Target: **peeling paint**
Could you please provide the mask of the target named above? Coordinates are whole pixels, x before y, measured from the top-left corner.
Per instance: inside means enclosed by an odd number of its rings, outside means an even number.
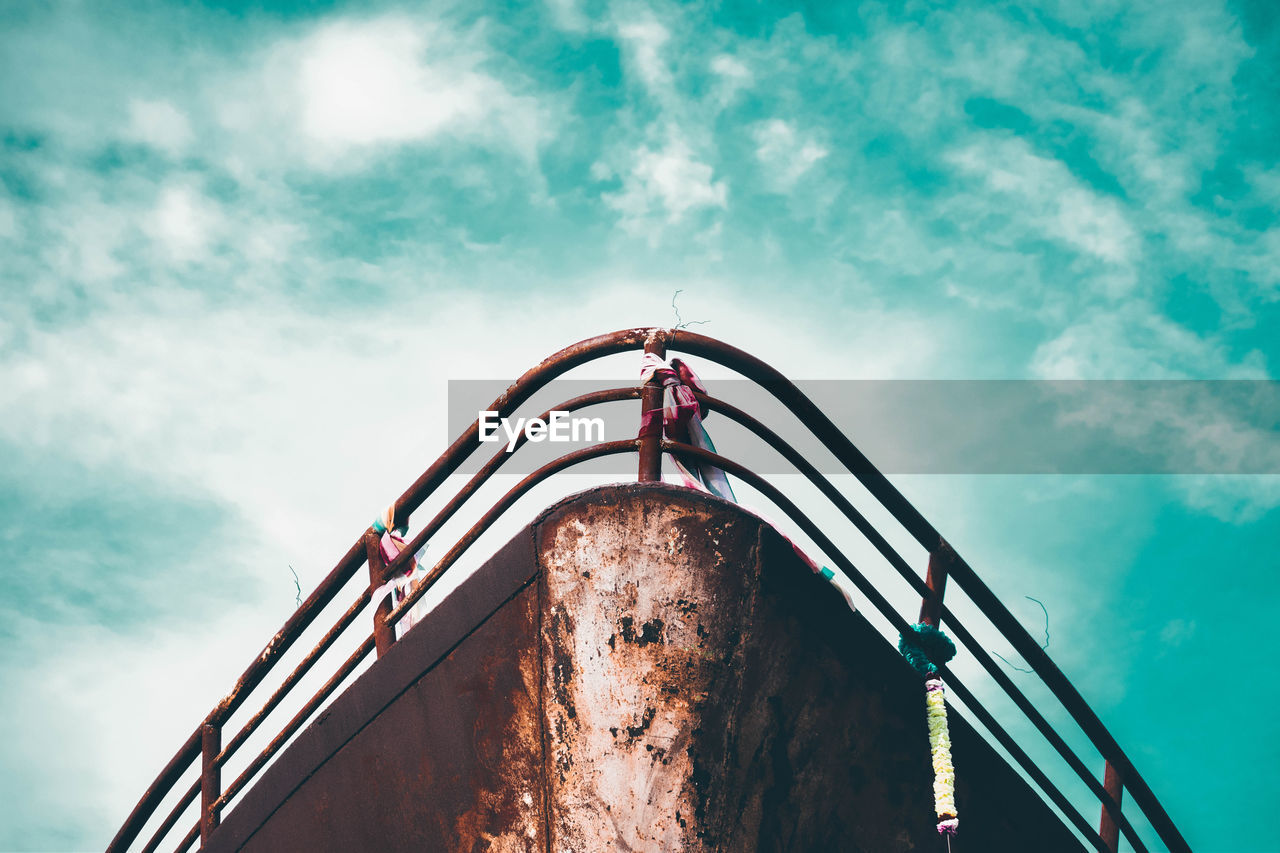
[[[690,741],[698,711],[714,685],[725,677],[727,660],[709,650],[736,644],[729,626],[737,619],[753,585],[751,577],[706,573],[706,566],[723,565],[727,550],[748,566],[756,535],[752,524],[725,520],[659,499],[618,505],[577,505],[572,513],[544,519],[539,532],[544,569],[544,600],[557,603],[544,625],[542,644],[551,666],[546,683],[549,758],[556,771],[552,777],[551,849],[579,853],[601,850],[704,850],[693,817],[703,811],[698,801],[699,776]],[[694,533],[714,525],[718,547],[707,536]]]

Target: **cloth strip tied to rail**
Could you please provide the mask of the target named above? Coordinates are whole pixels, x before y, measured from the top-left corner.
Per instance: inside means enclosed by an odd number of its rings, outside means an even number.
[[[653,353],[644,353],[641,366],[641,383],[646,384],[655,376],[664,388],[664,408],[642,412],[640,437],[665,434],[667,438],[715,453],[715,447],[702,422],[707,413],[705,408],[698,402],[694,392],[706,393],[706,389],[692,369],[680,359],[674,358],[668,361]],[[696,462],[691,470],[679,458],[673,458],[674,463],[686,485],[704,490],[724,499],[737,502],[724,471],[706,462]]]
[[[407,533],[408,527],[406,520],[397,525],[394,520],[395,514],[395,504],[393,503],[385,508],[379,516],[374,519],[372,527],[376,533],[383,534],[389,531],[399,535],[403,537]]]
[[[702,422],[707,414],[706,407],[699,403],[694,392],[706,394],[707,390],[695,372],[681,359],[666,360],[656,354],[647,352],[642,355],[641,384],[647,384],[655,375],[664,388],[664,405],[662,409],[649,410],[642,413],[640,437],[661,433],[671,440],[690,444],[713,453],[717,450]],[[673,460],[686,486],[738,503],[724,471],[708,463],[697,463],[695,469],[690,469],[674,456]],[[842,584],[836,581],[834,571],[817,563],[775,523],[759,510],[751,510],[784,538],[802,562],[833,585],[843,596],[851,610],[857,609],[851,594]]]
[[[404,536],[408,530],[407,521],[395,524],[394,504],[387,507],[372,523],[373,530],[381,535],[379,544],[383,560],[389,564],[404,550],[406,543]],[[420,568],[419,562],[427,546],[425,545],[410,559],[404,571],[387,580],[372,592],[372,603],[376,606],[391,593],[393,607],[399,605],[405,598],[410,587],[424,573]],[[416,606],[397,623],[398,634],[402,635],[418,621],[420,615]]]

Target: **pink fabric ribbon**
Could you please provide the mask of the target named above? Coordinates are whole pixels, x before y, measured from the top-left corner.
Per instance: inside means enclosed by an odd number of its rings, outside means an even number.
[[[664,408],[643,412],[639,436],[643,437],[659,433],[670,439],[714,452],[715,448],[701,421],[707,416],[707,408],[698,402],[695,392],[706,395],[706,388],[691,368],[679,358],[667,360],[653,353],[645,352],[642,357],[641,382],[645,384],[655,377],[664,388]],[[737,503],[724,471],[708,463],[695,464],[692,469],[673,456],[673,461],[686,486],[708,492]],[[823,576],[841,593],[850,608],[856,610],[856,606],[848,590],[834,580],[834,572],[818,564],[775,523],[762,513],[756,512],[759,517],[775,529],[791,546],[797,557],[815,573]]]
[[[715,453],[715,447],[702,424],[708,410],[697,401],[694,391],[706,394],[705,387],[691,368],[677,357],[668,361],[653,353],[643,353],[641,369],[641,383],[646,383],[655,378],[664,387],[664,405],[662,409],[650,410],[642,413],[640,437],[663,434],[671,440],[691,445]],[[709,492],[724,499],[737,502],[727,477],[722,470],[708,463],[696,462],[690,466],[673,456],[673,462],[687,486]]]
[[[404,571],[389,579],[373,591],[372,600],[375,606],[391,593],[393,607],[398,605],[407,597],[408,591],[419,573],[418,557],[420,553],[410,558]],[[380,541],[380,551],[385,562],[389,564],[404,550],[406,543],[402,536],[393,531],[387,530],[382,533]],[[418,608],[416,604],[397,624],[398,636],[402,635],[419,620]]]

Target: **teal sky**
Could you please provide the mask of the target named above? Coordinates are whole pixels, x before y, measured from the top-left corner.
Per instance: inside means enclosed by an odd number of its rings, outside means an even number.
[[[0,4],[0,653],[0,851],[101,850],[152,777],[295,606],[291,564],[310,589],[372,518],[446,446],[442,394],[446,379],[512,377],[562,345],[618,327],[671,323],[674,290],[683,316],[799,378],[1272,378],[1280,356],[1280,16],[1272,2],[812,3],[306,3],[15,2]],[[1275,620],[1280,477],[900,477],[901,487],[1038,632],[1040,597],[1052,613],[1052,653],[1126,747],[1197,851],[1273,851],[1277,689],[1261,643]],[[1188,416],[1175,440],[1227,448],[1237,439]],[[1138,442],[1151,424],[1132,411],[1116,431]],[[632,377],[635,359],[613,361],[612,377]]]

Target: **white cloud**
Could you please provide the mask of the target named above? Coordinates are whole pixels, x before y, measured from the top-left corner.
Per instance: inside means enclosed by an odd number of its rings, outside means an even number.
[[[948,15],[956,25],[947,29],[946,48],[939,60],[946,75],[964,80],[978,90],[990,92],[997,97],[1008,97],[1024,85],[1029,73],[1028,66],[1033,63],[1041,67],[1051,64],[1055,58],[1050,50],[1035,53],[1035,49],[1048,46],[1046,42],[1056,48],[1068,46],[1078,54],[1078,48],[1062,39],[1046,40],[1036,43],[1021,32],[1011,31],[997,12],[987,11],[971,14],[956,10]],[[920,68],[921,56],[908,50],[903,58]]]
[[[1280,448],[1264,419],[1252,412],[1257,405],[1275,405],[1265,392],[1255,391],[1249,400],[1240,399],[1251,386],[1240,388],[1202,382],[1166,382],[1146,386],[1137,397],[1128,383],[1087,383],[1069,382],[1044,385],[1047,396],[1060,406],[1058,420],[1063,424],[1104,430],[1114,436],[1118,443],[1160,460],[1152,472],[1204,472],[1233,476],[1280,470]]]
[[[1280,475],[1199,475],[1174,478],[1172,489],[1181,501],[1189,507],[1228,523],[1246,525],[1257,521],[1280,506]]]
[[[728,54],[719,54],[713,58],[710,66],[712,71],[722,77],[744,85],[752,82],[753,76],[749,68],[740,59]]]
[[[1272,226],[1256,237],[1249,251],[1241,252],[1236,261],[1240,269],[1248,273],[1251,280],[1260,287],[1264,296],[1269,300],[1273,301],[1280,297],[1280,226]]]
[[[1255,195],[1260,199],[1271,204],[1280,206],[1280,168],[1264,168],[1255,165],[1243,168],[1244,176]]]
[[[1266,363],[1261,353],[1253,350],[1240,360],[1233,359],[1227,346],[1219,339],[1202,337],[1138,302],[1113,311],[1098,311],[1066,327],[1054,338],[1040,345],[1033,356],[1031,368],[1034,375],[1048,379],[1139,379],[1190,378],[1200,379],[1267,378]]]
[[[1034,375],[1047,379],[1267,379],[1266,357],[1256,349],[1237,358],[1222,337],[1202,336],[1168,319],[1149,305],[1137,301],[1111,311],[1098,311],[1072,324],[1036,349],[1030,366]],[[1275,470],[1279,461],[1273,431],[1243,420],[1208,391],[1174,385],[1161,399],[1146,395],[1140,405],[1119,386],[1111,392],[1094,388],[1084,395],[1070,385],[1061,390],[1064,420],[1112,432],[1119,446],[1130,446],[1140,455],[1154,454],[1174,465],[1176,470],[1242,472]],[[1166,481],[1172,494],[1189,508],[1231,523],[1248,524],[1280,505],[1280,476],[1243,473],[1169,476]]]
[[[133,99],[129,105],[129,123],[126,129],[126,136],[175,157],[185,152],[195,138],[186,115],[167,101]]]
[[[306,237],[306,229],[301,225],[284,221],[260,221],[253,223],[247,233],[238,242],[240,250],[251,267],[262,268],[258,265],[276,265],[285,263],[296,256],[297,245]]]
[[[19,625],[18,633],[29,647],[42,646],[41,668],[25,667],[10,675],[5,686],[25,697],[0,716],[9,734],[0,750],[5,766],[26,766],[25,789],[19,796],[29,812],[27,826],[40,826],[32,817],[39,815],[65,833],[92,827],[94,837],[67,849],[86,849],[113,834],[157,772],[226,691],[254,653],[278,626],[282,611],[255,601],[253,605],[229,608],[210,623],[186,623],[177,628],[148,632],[143,638],[124,636],[99,626],[65,625],[51,638],[46,625]],[[39,849],[51,841],[32,828],[28,841]],[[75,816],[66,815],[65,803],[71,797],[78,803]]]
[[[664,227],[681,223],[691,212],[706,209],[724,209],[727,202],[727,187],[724,181],[715,181],[712,167],[696,158],[686,143],[677,138],[672,140],[660,151],[643,146],[633,152],[631,169],[623,178],[623,187],[619,192],[603,196],[607,203],[621,214],[623,227],[633,233],[645,233],[654,242]]]
[[[1140,248],[1140,236],[1130,224],[1120,203],[1089,188],[1073,176],[1063,162],[1036,155],[1023,140],[987,138],[952,152],[945,158],[963,173],[980,178],[990,191],[1015,198],[1024,206],[1009,213],[1016,218],[1023,219],[1045,236],[1082,251],[1107,264],[1126,265],[1135,262]]]
[[[626,48],[630,62],[645,85],[652,91],[664,91],[672,84],[672,76],[662,51],[670,39],[670,33],[664,25],[651,16],[638,20],[624,21],[617,26],[618,37]]]
[[[329,25],[308,39],[299,56],[296,80],[301,109],[301,131],[319,144],[341,148],[385,142],[397,142],[430,137],[453,124],[474,122],[485,109],[482,99],[494,82],[482,75],[462,74],[453,79],[422,61],[426,54],[426,34],[390,21],[354,27],[346,24]]]
[[[1168,621],[1159,633],[1161,641],[1170,646],[1178,646],[1193,636],[1196,629],[1196,623],[1194,619],[1188,620],[1180,618],[1176,618]]]
[[[810,138],[803,138],[791,124],[780,119],[773,119],[756,124],[752,130],[752,136],[756,143],[756,157],[766,171],[768,182],[779,192],[789,192],[800,178],[829,153],[828,149]]]
[[[750,87],[754,82],[754,76],[748,66],[737,57],[727,54],[717,54],[710,63],[711,70],[718,78],[715,96],[721,108],[727,106],[741,90]]]
[[[894,270],[909,276],[934,275],[954,261],[957,253],[953,247],[929,235],[921,218],[899,208],[876,206],[861,206],[856,209],[859,215],[858,240],[848,248],[849,253],[860,262],[878,263],[884,269]],[[949,295],[960,296],[958,290]]]
[[[579,33],[586,32],[590,27],[590,21],[580,7],[578,0],[546,0],[546,4],[556,24],[559,28],[568,32]]]
[[[155,206],[143,222],[143,230],[163,256],[171,262],[179,265],[199,262],[206,259],[225,228],[225,216],[220,207],[191,184],[173,183],[161,188]]]
[[[398,146],[455,139],[511,150],[531,161],[548,134],[548,116],[534,98],[515,94],[504,83],[481,67],[496,56],[475,38],[444,26],[396,14],[367,20],[341,19],[324,24],[302,37],[277,43],[269,50],[258,71],[249,74],[222,97],[219,112],[223,124],[235,132],[257,138],[263,147],[287,152],[299,146],[309,166],[344,169],[362,166],[371,155]]]
[[[120,174],[74,164],[58,167],[56,181],[45,180],[39,198],[13,206],[18,238],[8,258],[8,273],[21,287],[0,294],[15,301],[12,309],[19,317],[33,305],[54,309],[86,296],[96,304],[126,292],[146,292],[146,282],[175,281],[178,275],[197,275],[184,283],[199,286],[215,281],[218,291],[263,288],[279,281],[286,273],[280,265],[289,260],[294,273],[330,263],[303,245],[315,218],[279,180],[258,181],[238,175],[234,191],[215,198],[210,189],[228,187],[226,180],[200,172],[168,169],[161,176],[135,175],[121,180]],[[7,203],[0,198],[0,226]]]
[[[1108,141],[1101,153],[1116,173],[1122,176],[1133,191],[1168,202],[1182,198],[1196,189],[1201,169],[1194,152],[1178,148],[1169,149],[1167,136],[1153,110],[1138,98],[1130,96],[1124,98],[1109,111],[1097,112],[1064,108],[1063,113],[1096,126],[1098,134]]]
[[[41,227],[48,229],[45,245],[40,248],[41,262],[62,281],[96,283],[114,279],[128,269],[120,254],[128,247],[134,226],[132,209],[104,203],[95,191],[89,190],[72,204],[37,208],[32,218],[33,232],[38,234]]]
[[[1097,194],[1080,188],[1073,188],[1064,191],[1058,198],[1056,215],[1050,222],[1048,232],[1108,263],[1123,264],[1131,259],[1136,236],[1116,203],[1102,200]]]

